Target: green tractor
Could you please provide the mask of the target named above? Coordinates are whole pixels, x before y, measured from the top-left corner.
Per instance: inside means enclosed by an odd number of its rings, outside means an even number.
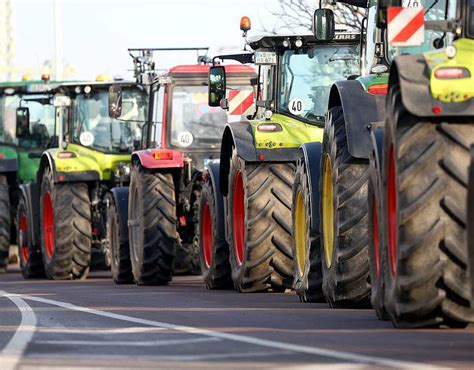
[[[141,126],[145,123],[148,99],[145,91],[133,82],[103,82],[61,84],[53,99],[55,114],[54,128],[59,139],[54,148],[46,150],[41,156],[35,182],[22,186],[17,215],[19,227],[18,234],[18,244],[22,251],[20,260],[22,272],[25,277],[38,276],[41,263],[48,279],[77,279],[86,277],[90,267],[91,253],[95,250],[105,256],[105,262],[110,261],[110,248],[106,235],[107,207],[112,201],[111,188],[128,183],[130,176],[130,163],[132,150],[141,144]],[[110,119],[108,97],[112,85],[121,87],[121,119]]]
[[[470,152],[474,139],[474,5],[471,0],[445,1],[424,4],[425,45],[415,55],[405,55],[406,48],[399,45],[390,48],[389,56],[393,61],[391,65],[382,140],[374,147],[379,156],[370,168],[379,187],[370,194],[379,208],[372,215],[373,222],[369,224],[369,234],[379,239],[373,253],[379,257],[381,291],[379,298],[388,317],[396,327],[453,326],[465,326],[474,320],[474,307],[469,307],[472,296],[473,266],[468,257],[474,246],[468,244],[471,237],[468,198],[469,170],[472,159]],[[381,3],[378,23],[390,27],[390,15],[402,11],[401,2]],[[428,51],[433,45],[439,49]]]
[[[280,291],[293,287],[293,254],[291,248],[292,229],[291,220],[291,197],[296,163],[300,156],[299,148],[302,143],[322,140],[324,121],[330,85],[335,81],[359,74],[359,34],[338,33],[333,40],[316,39],[313,35],[267,36],[250,39],[247,43],[253,52],[233,55],[225,55],[214,58],[222,60],[236,60],[242,63],[255,63],[258,67],[257,111],[245,120],[228,124],[223,133],[219,163],[212,163],[207,166],[199,211],[199,235],[202,269],[206,286],[212,289],[233,287],[241,292]],[[227,107],[225,90],[226,76],[223,66],[215,66],[210,69],[209,82],[209,105]],[[241,27],[245,37],[249,29],[248,18],[244,18]]]
[[[15,243],[15,221],[16,209],[20,192],[20,184],[34,181],[36,172],[39,166],[41,155],[44,150],[57,145],[57,137],[54,128],[54,108],[51,102],[51,98],[58,85],[56,82],[42,81],[24,81],[0,83],[0,272],[5,272],[7,267],[10,245]]]

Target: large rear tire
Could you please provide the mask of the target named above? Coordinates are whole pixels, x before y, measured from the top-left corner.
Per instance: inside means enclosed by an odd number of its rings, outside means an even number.
[[[295,181],[293,185],[292,209],[293,231],[293,266],[294,288],[299,297],[302,302],[320,302],[324,300],[322,289],[322,274],[319,230],[313,230],[311,219],[311,206],[309,181],[304,160],[300,160],[297,165]]]
[[[41,248],[46,274],[49,279],[82,279],[87,277],[91,255],[92,234],[91,229],[91,213],[90,202],[87,184],[83,183],[73,183],[55,184],[51,170],[47,167],[42,178],[40,204],[40,214]]]
[[[28,207],[25,198],[21,195],[17,210],[17,234],[18,252],[20,263],[20,269],[22,274],[25,279],[32,278],[41,278],[45,276],[41,247],[34,245],[31,239],[31,231],[30,219],[28,216]]]
[[[172,278],[174,260],[178,241],[175,190],[173,177],[170,173],[152,172],[147,170],[139,165],[134,165],[131,175],[129,203],[129,236],[131,263],[135,282],[140,285],[159,285],[167,284]]]
[[[337,106],[329,110],[327,123],[324,131],[320,189],[321,197],[321,228],[322,248],[324,259],[322,266],[323,276],[323,291],[329,305],[360,306],[367,306],[369,302],[370,289],[368,284],[369,276],[369,271],[367,214],[368,210],[367,201],[368,160],[353,158],[348,150],[345,122],[342,107]]]
[[[111,270],[113,279],[116,284],[128,284],[133,283],[133,276],[130,255],[130,249],[128,241],[122,240],[117,208],[113,196],[108,196],[107,201],[108,199],[107,215],[106,234],[110,250]]]
[[[383,187],[386,247],[384,251],[387,261],[385,271],[386,293],[386,309],[395,327],[454,326],[464,326],[474,321],[474,310],[469,306],[470,294],[470,283],[467,260],[468,256],[466,217],[468,170],[470,161],[469,148],[474,142],[474,121],[466,122],[465,118],[439,120],[428,122],[409,113],[403,105],[399,85],[391,86],[387,103],[387,115],[383,155]]]
[[[230,257],[234,287],[241,292],[266,291],[270,289],[280,292],[292,286],[291,221],[291,187],[294,180],[294,165],[290,163],[248,163],[240,158],[234,148],[231,159],[229,178],[229,191],[227,199]]]
[[[6,176],[0,174],[0,273],[5,273],[7,268],[8,263],[10,242],[11,220],[10,209],[9,188]]]
[[[220,230],[218,223],[215,194],[209,178],[203,186],[198,209],[199,221],[198,234],[201,268],[203,276],[203,281],[208,289],[229,289],[233,287],[229,257],[229,246],[225,238],[225,230]]]

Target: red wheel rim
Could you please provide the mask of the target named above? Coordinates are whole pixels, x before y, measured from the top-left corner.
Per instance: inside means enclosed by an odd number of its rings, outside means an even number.
[[[208,269],[210,267],[212,260],[212,253],[213,245],[212,241],[213,237],[213,227],[211,218],[210,209],[208,203],[206,203],[203,210],[202,217],[202,236],[203,254],[205,263]]]
[[[24,212],[22,212],[21,215],[20,219],[19,236],[19,244],[21,248],[21,257],[24,263],[27,263],[29,259],[27,236],[28,229],[27,228],[27,221],[26,216]]]
[[[395,164],[394,149],[392,144],[390,150],[389,156],[388,181],[387,187],[388,209],[388,243],[390,266],[392,275],[395,275],[396,271],[397,245],[397,188],[395,168]]]
[[[52,201],[50,192],[48,192],[44,195],[43,206],[43,229],[44,241],[48,258],[52,258],[54,251],[54,218]]]
[[[375,200],[375,196],[372,196],[373,214],[373,241],[375,265],[376,276],[379,277],[380,273],[380,261],[379,240],[378,219],[377,208]]]
[[[244,227],[245,217],[244,196],[244,192],[241,171],[237,171],[234,181],[233,202],[233,240],[235,256],[238,263],[240,266],[242,264],[244,253]]]

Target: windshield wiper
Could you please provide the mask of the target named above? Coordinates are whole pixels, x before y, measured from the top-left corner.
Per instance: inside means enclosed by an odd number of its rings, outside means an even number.
[[[430,7],[425,11],[424,15],[427,15],[431,10],[439,1],[440,0],[434,0],[434,1]]]

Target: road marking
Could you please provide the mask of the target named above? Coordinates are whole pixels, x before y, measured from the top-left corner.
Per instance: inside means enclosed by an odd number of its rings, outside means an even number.
[[[386,358],[370,356],[315,347],[287,343],[228,333],[216,332],[210,330],[187,326],[179,325],[144,319],[83,307],[68,303],[34,296],[10,294],[10,296],[16,296],[28,300],[47,304],[76,311],[119,320],[147,326],[166,328],[190,334],[196,334],[243,343],[251,344],[259,346],[293,352],[319,356],[351,362],[403,369],[447,369],[444,367],[440,367],[432,365],[413,362],[394,360]]]
[[[5,297],[12,301],[18,308],[21,314],[21,322],[14,334],[8,343],[0,353],[1,365],[1,370],[11,370],[16,369],[18,363],[21,359],[26,349],[34,334],[37,322],[36,317],[31,307],[20,297],[16,295],[11,295],[3,291],[0,291],[0,297]]]
[[[130,347],[137,346],[141,347],[146,346],[164,346],[186,344],[220,341],[222,339],[216,338],[192,338],[188,339],[165,340],[143,341],[111,341],[107,342],[101,341],[97,341],[65,340],[49,340],[35,341],[35,343],[40,344],[67,345],[92,346],[123,346]]]
[[[105,334],[128,334],[151,333],[157,333],[162,332],[168,330],[164,328],[135,327],[123,328],[114,328],[82,329],[77,328],[57,327],[42,327],[40,328],[36,328],[37,332],[52,333],[77,334],[89,334],[93,335],[96,334],[100,335]]]

